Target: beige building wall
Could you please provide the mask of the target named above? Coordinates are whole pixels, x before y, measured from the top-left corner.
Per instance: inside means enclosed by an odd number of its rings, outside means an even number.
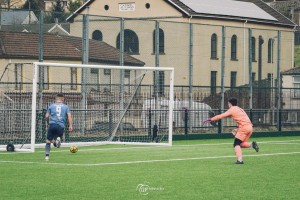
[[[210,75],[211,71],[217,71],[217,85],[221,84],[222,33],[222,26],[225,26],[225,86],[230,86],[230,75],[232,71],[237,72],[237,85],[243,85],[249,83],[249,61],[248,63],[249,46],[248,29],[252,28],[252,35],[256,40],[255,52],[256,62],[252,62],[252,70],[256,75],[256,81],[258,77],[258,46],[259,36],[263,36],[264,42],[262,49],[262,79],[266,79],[270,73],[276,76],[277,72],[277,50],[278,44],[277,31],[281,29],[281,47],[280,66],[282,71],[293,67],[293,33],[291,29],[280,27],[257,24],[253,24],[246,22],[223,21],[211,19],[191,19],[179,17],[183,15],[164,1],[136,1],[133,7],[125,6],[128,11],[120,11],[119,5],[125,1],[116,0],[110,1],[95,1],[82,13],[88,13],[93,15],[138,18],[161,17],[164,19],[158,19],[160,28],[164,31],[165,39],[165,52],[159,56],[159,65],[165,67],[175,67],[175,85],[188,85],[189,81],[189,22],[193,23],[193,85],[206,86],[210,85]],[[153,32],[155,29],[155,20],[125,20],[124,29],[129,29],[133,31],[137,34],[139,41],[139,54],[133,56],[145,62],[147,66],[155,66],[155,56],[153,50]],[[120,28],[120,19],[103,21],[101,17],[94,16],[90,16],[89,27],[89,34],[91,39],[94,30],[100,30],[103,35],[103,41],[115,47]],[[82,36],[82,16],[77,16],[71,26],[70,35]],[[213,33],[217,34],[217,60],[210,59],[211,47],[211,36]],[[237,35],[237,60],[231,60],[231,36]],[[275,42],[273,47],[274,53],[273,63],[268,63],[268,39],[273,38]],[[146,8],[146,3],[150,3],[150,9]]]
[[[32,83],[33,77],[33,62],[36,62],[36,60],[27,59],[29,60],[21,59],[0,59],[0,66],[4,66],[2,71],[0,73],[2,74],[4,71],[5,66],[9,66],[8,67],[1,81],[3,83],[9,82],[11,83],[15,83],[16,81],[15,66],[18,63],[22,64],[22,69],[21,74],[18,74],[18,78],[22,77],[22,82],[25,83]],[[60,67],[61,68],[53,67],[49,67],[49,83],[70,83],[71,81],[71,72],[70,68],[66,68]],[[77,64],[81,64],[81,62],[54,60],[44,60],[44,62],[55,63],[64,63],[68,64],[72,63]],[[5,90],[10,91],[16,90],[15,88],[15,84],[9,84],[4,87],[3,88],[1,84],[1,90]],[[32,91],[32,85],[23,84],[23,91]],[[81,70],[77,70],[77,83],[80,83],[81,79]],[[57,91],[57,88],[51,86],[48,90],[45,91],[53,92]],[[73,92],[80,91],[80,87],[79,87]]]

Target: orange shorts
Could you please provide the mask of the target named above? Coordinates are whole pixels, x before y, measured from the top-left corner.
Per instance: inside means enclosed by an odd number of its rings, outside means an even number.
[[[235,136],[235,138],[236,138],[242,141],[242,142],[246,142],[250,137],[251,136],[253,131],[253,127],[250,125],[248,126],[244,126],[240,128],[238,128],[237,133]]]

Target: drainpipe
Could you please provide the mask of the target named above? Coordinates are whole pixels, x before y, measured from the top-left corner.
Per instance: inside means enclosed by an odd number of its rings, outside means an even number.
[[[246,71],[245,73],[246,67],[246,26],[247,20],[245,20],[245,22],[243,24],[244,33],[242,34],[244,34],[243,47],[243,84],[246,84]]]

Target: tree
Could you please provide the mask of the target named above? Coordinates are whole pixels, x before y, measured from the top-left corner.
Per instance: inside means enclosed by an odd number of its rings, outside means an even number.
[[[80,6],[81,8],[82,2],[81,0],[76,0],[72,2],[72,1],[69,2],[68,9],[70,13],[74,13]]]
[[[21,0],[5,0],[7,1],[2,0],[1,2],[0,0],[1,4],[1,7],[6,8],[9,10],[13,8],[18,8],[22,2],[19,1]]]
[[[25,4],[22,6],[22,9],[27,10],[39,11],[41,10],[40,6],[38,2],[38,0],[26,0]]]
[[[54,4],[53,3],[53,7],[52,11],[55,12],[59,12],[57,13],[64,12],[64,10],[63,1],[61,0],[56,0]]]
[[[50,20],[51,23],[56,22],[56,18],[58,21],[59,22],[65,22],[66,18],[67,18],[68,14],[64,12],[65,10],[63,3],[63,1],[61,0],[56,0],[54,4],[53,5],[52,12],[49,20]]]

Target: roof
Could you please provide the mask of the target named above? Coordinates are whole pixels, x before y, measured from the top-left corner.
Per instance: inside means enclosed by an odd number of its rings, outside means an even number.
[[[202,1],[194,0],[163,0],[180,12],[181,12],[183,17],[190,18],[190,17],[197,18],[205,18],[223,20],[239,21],[243,21],[247,20],[248,22],[257,23],[268,24],[280,26],[294,27],[296,24],[286,17],[277,11],[261,0],[216,0],[212,1],[208,0],[200,0]],[[239,8],[239,4],[245,3],[243,4],[249,7],[243,8],[247,13],[247,8],[251,7],[260,12],[263,19],[259,18],[254,15],[244,14],[236,9],[237,10],[232,9],[232,14],[228,12],[224,7],[223,12],[219,13],[213,12],[209,9],[203,10],[199,4],[202,2],[202,5],[211,4],[213,8],[218,7],[222,10],[222,5],[237,5],[237,8]],[[89,0],[84,4],[70,16],[66,20],[71,21],[87,7],[91,5],[95,0]],[[241,13],[237,17],[237,12]]]
[[[300,67],[295,67],[290,69],[289,69],[280,73],[283,75],[300,75]]]
[[[71,35],[69,34],[70,30],[70,23],[63,23],[59,24],[53,23],[49,23],[51,24],[43,24],[43,32],[46,33],[52,33],[60,35]],[[39,24],[19,24],[17,25],[2,25],[0,28],[1,31],[22,32],[35,32],[35,33],[39,32]]]
[[[5,25],[22,24],[28,24],[28,22],[26,22],[27,17],[28,19],[29,21],[29,12],[30,14],[32,24],[33,22],[37,22],[38,20],[33,11],[27,12],[29,11],[25,11],[19,10],[17,11],[1,11],[0,18],[1,16],[1,25]]]
[[[256,6],[263,11],[277,20],[277,21],[265,19],[258,19],[253,17],[241,16],[236,16],[232,15],[226,14],[228,15],[216,14],[211,14],[208,12],[197,12],[191,7],[190,7],[182,2],[186,2],[183,0],[164,0],[171,4],[173,3],[174,4],[178,6],[177,9],[182,10],[181,12],[187,14],[188,17],[193,16],[193,18],[211,18],[227,20],[245,21],[246,20],[249,22],[268,24],[271,24],[285,26],[289,26],[294,27],[296,24],[286,17],[274,9],[264,2],[260,0],[236,0],[236,2],[246,2],[254,4]],[[219,0],[219,2],[224,1],[230,1],[228,0]]]
[[[39,56],[38,47],[39,36],[38,33],[10,32],[0,31],[0,58],[17,59],[34,59],[38,60],[38,54]],[[50,34],[44,34],[43,41],[44,50],[43,52],[44,60],[57,60],[82,61],[82,38],[70,36],[62,36]],[[119,63],[120,51],[104,42],[100,41],[93,40],[89,40],[89,61],[98,63],[118,65]],[[145,64],[143,62],[125,53],[124,58],[124,64],[132,66],[142,66]]]

